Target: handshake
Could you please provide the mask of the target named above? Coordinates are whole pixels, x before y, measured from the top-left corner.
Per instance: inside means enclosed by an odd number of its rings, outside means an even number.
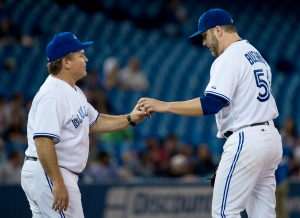
[[[165,112],[165,111],[164,107],[168,104],[165,102],[164,102],[149,98],[141,98],[133,110],[130,114],[130,117],[132,121],[136,124],[142,122],[147,116],[150,120],[152,114],[155,112]]]
[[[200,97],[184,101],[168,102],[160,101],[155,99],[149,98],[141,98],[133,110],[130,115],[132,117],[132,121],[136,123],[142,122],[145,118],[147,115],[149,119],[151,116],[154,112],[165,113],[167,112],[183,116],[195,116],[199,117],[204,115],[203,112]]]

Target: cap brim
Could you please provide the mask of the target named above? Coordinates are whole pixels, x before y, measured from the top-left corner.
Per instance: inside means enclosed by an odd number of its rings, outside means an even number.
[[[93,41],[89,42],[82,43],[82,49],[85,49],[89,47],[93,44]]]
[[[197,32],[190,36],[189,39],[195,39],[199,37],[200,37],[200,36],[203,31],[197,31]]]

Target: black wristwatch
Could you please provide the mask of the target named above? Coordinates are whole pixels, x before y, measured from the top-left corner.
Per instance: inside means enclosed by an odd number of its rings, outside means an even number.
[[[128,114],[127,117],[128,123],[132,126],[136,126],[137,124],[131,120],[130,114]]]

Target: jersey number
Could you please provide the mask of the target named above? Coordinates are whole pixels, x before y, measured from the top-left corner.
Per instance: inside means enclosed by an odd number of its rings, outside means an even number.
[[[263,78],[262,78],[264,75],[264,73],[262,69],[258,69],[260,70],[254,70],[254,74],[256,82],[257,87],[259,88],[263,88],[265,90],[261,93],[260,91],[258,96],[258,98],[257,96],[258,101],[263,102],[267,101],[269,99],[270,95],[269,86],[267,81]]]

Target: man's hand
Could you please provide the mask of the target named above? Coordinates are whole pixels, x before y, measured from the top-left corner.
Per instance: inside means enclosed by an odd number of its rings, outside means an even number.
[[[69,201],[69,196],[68,191],[64,183],[53,183],[52,191],[54,199],[53,201],[52,210],[53,208],[56,212],[57,211],[57,209],[60,214],[63,210],[66,211],[68,207]]]
[[[138,123],[142,122],[145,118],[146,117],[148,116],[150,119],[151,115],[149,113],[148,115],[145,109],[144,111],[144,108],[138,106],[138,103],[134,108],[132,112],[130,114],[131,120],[135,123],[137,124]]]
[[[147,115],[150,115],[154,113],[155,112],[159,112],[163,113],[167,111],[169,103],[165,102],[150,98],[141,98],[138,102],[138,107],[141,108],[139,107],[143,108],[144,111],[147,112]]]

